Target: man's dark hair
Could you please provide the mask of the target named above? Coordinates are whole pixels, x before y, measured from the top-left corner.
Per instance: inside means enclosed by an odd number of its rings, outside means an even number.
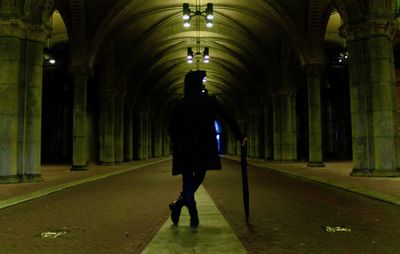
[[[185,96],[190,95],[200,94],[202,90],[203,86],[203,80],[206,76],[206,71],[202,70],[199,70],[195,71],[190,71],[186,74],[184,82],[184,94]]]

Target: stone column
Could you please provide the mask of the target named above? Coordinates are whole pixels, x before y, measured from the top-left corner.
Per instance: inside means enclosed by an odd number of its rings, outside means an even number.
[[[255,144],[256,146],[255,137],[255,113],[253,110],[248,112],[248,125],[247,125],[249,145],[248,143],[248,155],[251,157],[255,157]]]
[[[170,154],[170,140],[168,134],[167,128],[165,124],[163,126],[163,156],[169,156]]]
[[[146,139],[147,131],[147,127],[146,122],[147,114],[142,112],[138,114],[137,131],[137,156],[139,160],[142,160],[147,159],[147,152],[146,150],[148,145],[147,144],[147,137]]]
[[[147,113],[143,113],[141,116],[141,138],[140,142],[142,149],[142,158],[143,160],[148,159],[148,117]]]
[[[326,152],[332,156],[335,156],[337,153],[337,149],[336,140],[335,136],[337,128],[336,129],[337,124],[335,121],[333,106],[332,100],[331,99],[327,99],[325,105],[325,116],[326,120],[325,121],[325,130],[324,135],[325,133]]]
[[[349,52],[349,70],[353,147],[353,168],[352,175],[357,176],[400,176],[398,161],[397,108],[396,110],[397,100],[395,90],[395,81],[393,51],[392,39],[396,30],[393,19],[385,17],[375,17],[362,23],[343,26],[341,31],[347,40]]]
[[[282,107],[282,104],[277,92],[274,93],[272,104],[273,102],[273,155],[274,155],[273,159],[276,161],[281,161],[282,159],[282,142],[283,144],[281,129],[282,131],[282,116],[280,111]]]
[[[226,132],[225,134],[227,138],[226,140],[227,144],[227,153],[232,155],[236,154],[236,146],[235,148],[236,143],[235,136],[234,138],[234,133],[230,130],[226,130]]]
[[[153,122],[153,118],[152,120],[149,114],[148,116],[147,121],[147,157],[149,160],[152,156],[153,158],[153,154],[151,150],[153,142],[153,136],[151,132],[152,132]]]
[[[133,159],[133,110],[130,108],[126,108],[125,111],[125,119],[124,124],[125,122],[124,134],[124,138],[125,142],[124,143],[124,160],[127,161],[132,161]]]
[[[125,109],[124,102],[124,94],[117,94],[115,102],[115,159],[116,163],[122,163],[124,160],[124,107]]]
[[[259,125],[260,123],[258,117],[258,113],[255,109],[249,112],[248,130],[250,142],[249,145],[249,156],[255,158],[260,156],[259,150],[260,142],[260,135],[259,131],[260,131]]]
[[[261,117],[261,112],[258,110],[257,109],[254,113],[254,156],[257,158],[262,158],[261,153],[263,150],[261,145],[263,144],[263,135]]]
[[[272,132],[273,134],[272,127],[272,111],[270,107],[266,106],[264,106],[264,154],[264,158],[268,160],[273,158],[273,143]]]
[[[72,162],[73,164],[71,170],[86,170],[87,163],[88,157],[88,147],[86,133],[86,122],[87,94],[87,90],[88,72],[84,71],[78,71],[79,69],[83,70],[87,69],[84,67],[76,67],[77,71],[73,73],[74,77],[74,91],[73,114],[73,147],[72,156],[73,154]]]
[[[153,122],[152,127],[152,156],[155,157],[161,157],[162,155],[162,134],[161,123],[159,122]]]
[[[231,154],[234,155],[238,155],[237,152],[237,146],[240,146],[238,141],[237,141],[235,136],[233,132],[231,130],[230,132],[230,136],[231,150]]]
[[[231,135],[230,130],[228,130],[224,129],[220,136],[222,139],[222,143],[223,141],[222,147],[224,147],[224,148],[223,152],[227,154],[232,154],[231,151]]]
[[[1,121],[0,134],[0,183],[9,183],[21,181],[40,181],[41,145],[42,89],[43,61],[43,43],[48,32],[43,25],[33,25],[18,19],[10,19],[6,18],[5,20],[0,19],[0,93],[1,97],[0,108],[0,117]]]
[[[274,160],[281,161],[292,161],[297,160],[297,143],[296,120],[296,101],[295,90],[284,90],[276,91],[273,98],[273,128]]]
[[[104,165],[114,165],[112,164],[123,162],[124,157],[122,143],[124,132],[123,118],[124,108],[124,93],[121,93],[116,86],[115,61],[115,57],[114,42],[111,40],[106,40],[99,56],[99,63],[98,68],[100,97],[100,124],[99,129],[100,133],[99,140],[100,138],[99,157],[100,163]]]
[[[160,121],[158,124],[158,130],[156,131],[156,135],[158,135],[158,139],[156,148],[157,152],[157,157],[161,157],[162,156],[163,144],[163,129],[162,124]]]
[[[280,65],[281,69],[280,84],[277,84],[272,100],[273,104],[273,128],[274,160],[285,161],[292,161],[297,160],[297,143],[296,98],[296,93],[295,76],[293,76],[293,71],[294,55],[289,45],[286,41],[282,41],[281,46],[281,60]]]
[[[112,91],[107,90],[103,90],[100,94],[100,106],[99,129],[99,160],[102,165],[113,165],[115,162],[115,123],[115,98]]]
[[[19,103],[19,97],[21,92],[19,87],[20,81],[20,77],[24,63],[21,59],[24,47],[24,41],[20,38],[16,37],[11,33],[7,33],[12,31],[11,26],[7,29],[5,29],[5,24],[1,24],[0,39],[0,93],[1,97],[0,104],[0,177],[0,183],[11,183],[19,181],[18,174],[18,127],[19,123],[18,119]]]
[[[319,64],[307,66],[307,75],[308,101],[308,105],[309,141],[309,158],[308,167],[324,167],[323,158],[322,136],[321,123],[322,125],[321,112],[321,98],[320,89],[322,68],[323,67]]]
[[[152,150],[151,152],[152,144],[152,132],[151,134],[152,126],[152,122],[153,122],[149,114],[147,114],[146,123],[146,135],[147,143],[146,141],[147,146],[146,151],[146,158],[149,159],[152,157]]]
[[[26,42],[25,55],[26,53],[25,78],[25,82],[21,82],[21,84],[26,83],[20,89],[25,92],[23,96],[21,93],[20,100],[21,104],[20,113],[21,128],[23,125],[23,132],[20,132],[20,145],[24,146],[23,151],[23,160],[19,166],[23,170],[24,180],[33,181],[41,180],[40,170],[41,162],[41,133],[42,111],[42,99],[43,53],[43,45],[44,37],[43,35],[40,41],[28,40]]]

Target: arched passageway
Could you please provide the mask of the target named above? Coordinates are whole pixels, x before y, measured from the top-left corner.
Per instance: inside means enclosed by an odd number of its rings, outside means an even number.
[[[370,176],[398,176],[398,118],[395,67],[399,57],[392,52],[398,48],[396,1],[286,0],[278,1],[213,1],[213,27],[207,27],[204,16],[197,15],[206,10],[207,2],[187,1],[192,11],[191,27],[183,27],[182,2],[154,0],[126,0],[96,1],[82,0],[60,1],[56,0],[20,1],[2,0],[0,6],[2,27],[0,41],[0,57],[2,64],[0,79],[2,97],[6,98],[0,106],[0,118],[4,124],[0,130],[1,160],[0,178],[3,183],[40,179],[40,163],[70,163],[73,170],[84,170],[89,162],[110,165],[127,161],[166,156],[171,153],[166,127],[171,107],[176,99],[182,96],[183,77],[190,69],[203,69],[207,71],[207,90],[214,95],[233,113],[248,136],[250,157],[287,162],[303,160],[310,166],[324,167],[324,160],[351,159],[354,165],[353,175]],[[239,149],[228,129],[224,128],[224,153],[237,154]],[[194,64],[185,61],[189,47],[194,51]],[[211,61],[205,64],[201,58],[206,47]],[[49,56],[55,56],[57,61],[51,65]]]

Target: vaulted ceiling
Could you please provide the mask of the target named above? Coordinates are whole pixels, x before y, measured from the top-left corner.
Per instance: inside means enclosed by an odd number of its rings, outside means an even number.
[[[183,77],[189,70],[200,69],[207,71],[207,81],[206,86],[211,94],[216,94],[229,107],[245,109],[249,102],[257,103],[280,79],[280,62],[283,41],[293,54],[292,60],[301,68],[310,56],[310,47],[316,47],[310,39],[313,23],[321,33],[316,35],[323,42],[324,36],[333,43],[340,43],[341,39],[338,37],[339,15],[332,15],[336,20],[329,18],[333,10],[330,1],[296,0],[212,0],[208,1],[192,0],[72,0],[60,2],[58,8],[65,22],[66,28],[59,27],[54,30],[67,30],[72,44],[79,44],[83,39],[76,40],[79,29],[85,31],[87,63],[93,67],[105,59],[99,57],[106,42],[111,42],[114,48],[114,56],[116,63],[116,78],[120,88],[126,90],[128,103],[139,98],[152,104],[157,100],[157,107],[163,108],[182,93]],[[204,17],[196,16],[192,17],[190,28],[183,27],[182,10],[182,3],[189,3],[191,9],[205,9],[208,2],[213,3],[214,9],[214,27],[206,28]],[[187,47],[192,47],[196,53],[197,39],[199,37],[199,51],[209,46],[211,61],[205,65],[200,57],[192,65],[186,62]],[[330,28],[325,31],[329,19]]]

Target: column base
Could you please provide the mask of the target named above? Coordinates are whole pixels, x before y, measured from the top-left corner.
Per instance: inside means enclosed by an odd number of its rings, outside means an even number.
[[[272,160],[275,162],[283,163],[288,164],[293,163],[298,161],[296,160]]]
[[[376,170],[370,169],[353,169],[351,173],[350,172],[350,176],[370,177],[400,177],[400,169],[392,170],[380,170],[374,169]]]
[[[322,162],[308,162],[307,167],[325,167],[324,163]]]
[[[77,166],[79,165],[73,165],[70,170],[73,171],[83,171],[87,170],[87,166],[85,165]]]
[[[9,176],[0,176],[0,184],[5,184],[20,183],[20,177],[17,175],[11,175]]]
[[[41,175],[42,174],[25,174],[21,176],[20,177],[20,181],[23,182],[31,182],[29,183],[36,182],[42,182],[44,181]]]
[[[99,165],[102,166],[113,166],[116,164],[113,162],[100,162]]]
[[[44,181],[41,175],[39,174],[26,174],[22,175],[16,175],[4,176],[0,176],[0,184],[7,184],[20,183],[29,182],[31,183],[36,182],[40,182]]]

